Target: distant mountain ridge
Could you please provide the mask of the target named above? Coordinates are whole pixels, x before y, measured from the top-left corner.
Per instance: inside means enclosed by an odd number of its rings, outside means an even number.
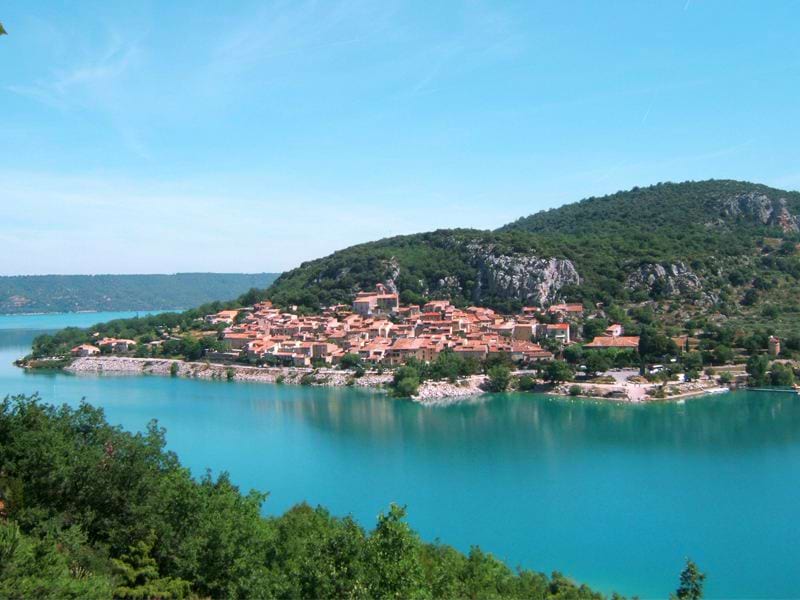
[[[277,277],[276,273],[241,274],[229,273],[179,273],[174,274],[116,275],[66,275],[0,276],[0,314],[93,311],[184,309],[218,300],[229,300],[253,288],[268,288]]]
[[[527,303],[543,305],[563,300],[624,305],[652,302],[686,307],[687,311],[742,316],[771,305],[783,313],[800,312],[800,261],[795,248],[800,239],[800,194],[753,183],[729,180],[712,180],[696,182],[664,183],[585,200],[524,217],[497,230],[444,230],[390,238],[347,248],[282,274],[267,293],[278,305],[299,305],[312,309],[335,302],[349,302],[355,293],[381,282],[401,293],[405,301],[416,302],[426,298],[449,298],[458,303],[478,303],[513,312]]]

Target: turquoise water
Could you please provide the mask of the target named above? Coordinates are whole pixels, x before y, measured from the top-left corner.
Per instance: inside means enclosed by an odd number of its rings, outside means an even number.
[[[599,588],[648,597],[664,597],[675,588],[684,557],[692,556],[708,574],[708,597],[800,597],[800,539],[796,522],[800,504],[800,398],[791,394],[742,392],[689,401],[683,405],[626,406],[515,394],[493,396],[490,400],[444,408],[426,408],[363,391],[200,381],[152,377],[110,377],[26,374],[9,364],[27,349],[32,333],[0,330],[0,391],[11,393],[39,391],[47,401],[74,404],[82,397],[105,408],[110,421],[139,430],[154,416],[167,428],[169,445],[194,472],[228,470],[239,486],[271,491],[264,511],[277,514],[298,501],[323,504],[339,515],[351,513],[366,527],[392,501],[408,504],[410,521],[427,540],[436,538],[465,550],[475,543],[510,563],[546,571],[557,569]]]

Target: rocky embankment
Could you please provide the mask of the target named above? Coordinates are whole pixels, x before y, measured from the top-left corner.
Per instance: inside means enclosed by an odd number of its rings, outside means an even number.
[[[412,398],[415,401],[427,405],[444,405],[462,401],[466,398],[478,396],[485,393],[483,387],[487,378],[483,375],[474,375],[460,380],[454,383],[446,381],[426,381],[421,384],[417,395]]]
[[[362,377],[355,377],[351,372],[332,369],[320,369],[253,367],[237,365],[225,365],[201,362],[187,362],[179,360],[118,357],[84,357],[73,360],[64,370],[76,374],[142,375],[174,376],[190,378],[214,380],[228,380],[259,383],[280,383],[319,386],[346,386],[380,388],[391,382],[393,373],[366,372]],[[417,395],[411,400],[428,405],[442,405],[456,402],[485,393],[482,387],[485,382],[485,375],[475,375],[453,383],[442,381],[426,381],[420,387]]]
[[[378,387],[391,381],[392,377],[391,373],[380,374],[368,372],[361,377],[355,377],[351,372],[330,369],[275,368],[271,367],[253,367],[238,365],[225,365],[200,362],[186,362],[181,360],[113,357],[85,357],[76,359],[63,370],[78,374],[86,373],[105,374],[144,374],[166,376],[176,376],[189,378],[230,380],[247,382],[300,384],[322,386],[339,386]]]

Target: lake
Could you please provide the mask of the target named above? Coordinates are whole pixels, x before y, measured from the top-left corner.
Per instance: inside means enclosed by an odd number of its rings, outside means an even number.
[[[509,563],[545,571],[556,569],[602,590],[664,598],[674,589],[685,557],[690,555],[708,575],[707,597],[772,598],[800,597],[800,537],[796,523],[800,500],[800,396],[788,393],[740,392],[669,404],[633,406],[523,394],[496,395],[471,403],[436,409],[389,399],[377,392],[133,376],[80,376],[24,373],[10,363],[26,352],[37,330],[71,324],[83,326],[127,313],[52,316],[0,317],[0,394],[39,392],[46,401],[76,405],[82,398],[105,409],[109,421],[140,430],[154,417],[167,429],[168,445],[194,473],[228,470],[237,485],[271,492],[264,511],[274,515],[303,500],[328,507],[335,515],[351,514],[368,528],[391,501],[407,505],[410,523],[428,540],[438,539],[466,551],[474,543]]]

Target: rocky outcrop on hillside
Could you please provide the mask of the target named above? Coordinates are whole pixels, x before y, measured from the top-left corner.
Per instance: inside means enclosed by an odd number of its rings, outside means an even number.
[[[702,291],[702,281],[693,271],[682,262],[667,265],[655,264],[646,264],[642,265],[628,276],[626,284],[630,290],[645,290],[654,296],[677,297],[682,295],[691,294]]]
[[[544,258],[531,254],[495,254],[491,246],[472,245],[470,249],[473,253],[478,271],[478,283],[473,294],[473,299],[477,301],[486,296],[517,299],[525,303],[533,303],[544,306],[560,299],[559,293],[564,286],[580,284],[581,279],[574,265],[570,260],[555,258]]]
[[[800,222],[797,217],[790,213],[784,198],[773,199],[764,194],[753,192],[749,192],[726,199],[721,204],[721,213],[725,217],[748,220],[763,225],[774,227],[779,227],[786,232],[800,232]]]

